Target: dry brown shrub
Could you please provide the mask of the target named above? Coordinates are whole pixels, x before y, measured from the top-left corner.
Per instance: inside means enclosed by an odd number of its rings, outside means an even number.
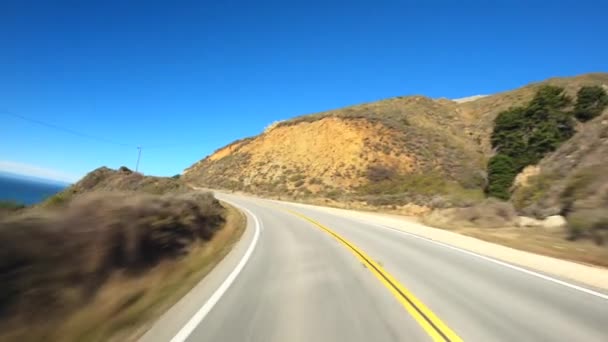
[[[207,242],[224,223],[223,208],[211,194],[201,193],[159,196],[125,193],[93,193],[77,197],[66,206],[52,210],[37,208],[0,220],[0,317],[16,316],[41,317],[48,313],[63,309],[68,310],[85,302],[102,286],[112,273],[118,271],[126,275],[142,272],[163,260],[175,258],[185,254],[195,241]]]

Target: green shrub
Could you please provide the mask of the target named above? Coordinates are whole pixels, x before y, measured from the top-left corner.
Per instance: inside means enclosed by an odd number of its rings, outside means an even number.
[[[563,88],[556,86],[548,85],[544,85],[539,88],[533,99],[530,103],[529,108],[533,111],[540,109],[559,109],[563,108],[567,106],[572,102],[571,98],[566,95]]]
[[[488,164],[488,182],[489,184],[486,191],[489,196],[507,200],[510,196],[509,190],[517,174],[517,169],[513,160],[510,156],[499,153],[491,158]]]
[[[546,154],[555,150],[565,141],[574,135],[574,122],[572,113],[564,110],[572,101],[564,92],[562,88],[553,86],[542,86],[527,106],[514,108],[502,112],[496,117],[491,138],[491,145],[499,153],[488,161],[488,182],[487,193],[492,196],[507,200],[510,196],[509,190],[517,173],[527,166],[538,163]]]
[[[599,116],[608,104],[608,95],[602,86],[584,86],[577,92],[577,99],[574,110],[575,117],[579,120],[585,122]]]
[[[291,176],[287,179],[292,182],[296,182],[304,179],[306,177],[302,174],[296,174]]]

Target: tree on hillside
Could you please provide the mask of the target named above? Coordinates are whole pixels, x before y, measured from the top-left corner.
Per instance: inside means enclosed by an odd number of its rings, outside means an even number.
[[[539,109],[562,109],[572,103],[572,99],[566,95],[563,88],[555,86],[549,85],[544,85],[539,88],[532,101],[528,104],[528,109],[533,112]]]
[[[555,150],[564,141],[570,138],[574,133],[574,121],[570,112],[565,111],[572,101],[565,93],[562,88],[553,86],[541,86],[527,106],[513,108],[500,113],[495,119],[493,131],[491,137],[491,143],[497,154],[488,162],[488,171],[489,175],[487,193],[491,196],[505,199],[509,199],[509,190],[517,173],[527,166],[539,162],[547,153]]]
[[[500,113],[495,120],[494,129],[491,136],[491,143],[493,148],[499,153],[510,156],[519,156],[520,160],[529,159],[527,145],[527,132],[529,125],[527,117],[526,108],[522,107],[517,107]]]
[[[497,198],[507,200],[510,196],[509,190],[517,174],[517,169],[514,160],[507,155],[499,153],[490,159],[488,165],[488,186],[487,191],[488,195]]]
[[[577,92],[577,99],[574,110],[574,114],[578,120],[585,122],[599,116],[608,104],[608,95],[602,86],[584,86]]]
[[[558,110],[550,110],[550,112],[536,119],[533,123],[532,130],[529,134],[527,143],[529,151],[529,155],[522,168],[528,165],[537,163],[548,153],[557,149],[561,143],[573,136],[575,132],[574,125],[574,121],[571,113]]]

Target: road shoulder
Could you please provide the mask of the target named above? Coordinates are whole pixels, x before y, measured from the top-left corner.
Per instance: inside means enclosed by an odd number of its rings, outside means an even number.
[[[582,264],[524,251],[485,241],[476,238],[445,230],[426,226],[406,217],[401,217],[397,215],[391,215],[317,206],[305,204],[288,202],[279,202],[296,207],[300,206],[322,211],[335,215],[365,222],[372,225],[385,226],[465,250],[484,256],[532,270],[603,290],[608,290],[608,269],[596,266]]]

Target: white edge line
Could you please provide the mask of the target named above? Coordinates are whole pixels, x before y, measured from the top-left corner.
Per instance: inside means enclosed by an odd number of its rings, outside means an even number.
[[[249,260],[257,244],[260,233],[260,223],[257,217],[249,210],[240,206],[231,203],[231,204],[248,213],[254,219],[255,225],[255,230],[253,239],[245,253],[237,265],[233,270],[205,303],[194,315],[180,330],[170,341],[173,342],[184,342],[194,330],[202,321],[229,288]]]
[[[463,249],[444,243],[427,238],[392,227],[372,223],[372,225],[416,238],[454,250],[491,262],[499,265],[531,275],[557,284],[589,294],[603,299],[608,301],[608,295],[583,287],[573,284],[523,268],[485,256]]]

